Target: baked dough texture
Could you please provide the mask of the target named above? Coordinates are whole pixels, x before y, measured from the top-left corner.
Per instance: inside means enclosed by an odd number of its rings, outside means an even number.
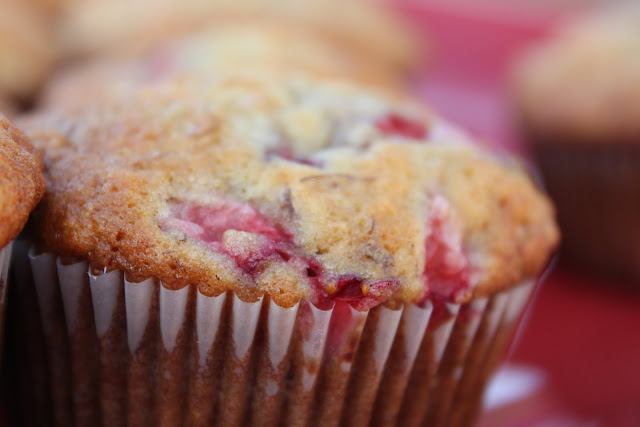
[[[42,176],[40,159],[34,154],[33,148],[25,135],[12,124],[7,118],[0,114],[0,248],[5,247],[21,231],[28,219],[29,215],[43,196],[45,191],[45,182]]]
[[[205,83],[186,82],[149,87],[79,109],[42,112],[21,121],[44,160],[48,191],[37,213],[36,236],[44,250],[88,260],[95,270],[122,269],[133,282],[156,276],[171,290],[195,284],[205,296],[232,290],[244,301],[254,301],[266,294],[285,308],[305,299],[326,308],[339,298],[362,310],[384,303],[390,306],[421,302],[431,297],[458,302],[499,291],[540,274],[558,240],[552,205],[519,166],[505,159],[497,159],[471,141],[469,137],[416,104],[344,82],[313,77],[278,77],[255,74],[210,77]]]

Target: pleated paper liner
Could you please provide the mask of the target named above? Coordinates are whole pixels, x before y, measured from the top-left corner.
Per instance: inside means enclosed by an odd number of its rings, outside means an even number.
[[[640,281],[640,177],[640,151],[637,140],[624,143],[620,141],[564,141],[536,140],[532,133],[530,139],[549,192],[557,208],[559,224],[563,234],[561,252],[562,259],[571,263],[582,269],[611,277],[616,276],[629,281],[629,285],[637,288]]]
[[[7,298],[8,276],[12,250],[12,241],[5,247],[0,250],[0,355],[2,349],[3,339],[5,312],[7,302]]]
[[[204,296],[192,286],[170,291],[153,278],[140,283],[129,283],[120,270],[94,276],[84,261],[67,264],[51,253],[38,253],[31,248],[19,285],[17,306],[39,308],[30,312],[18,309],[13,324],[22,333],[14,335],[27,355],[17,369],[29,371],[22,379],[23,403],[34,424],[49,417],[58,426],[222,425],[298,426],[433,425],[469,425],[478,409],[483,388],[506,343],[532,288],[531,281],[497,294],[461,305],[428,302],[425,307],[414,305],[395,311],[380,306],[362,313],[339,301],[332,310],[323,311],[306,302],[285,310],[266,298],[256,303],[244,303],[231,292],[215,297]],[[32,365],[39,362],[45,369]]]

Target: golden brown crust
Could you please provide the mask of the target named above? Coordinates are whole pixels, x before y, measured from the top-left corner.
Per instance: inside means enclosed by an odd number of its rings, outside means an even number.
[[[0,113],[0,195],[0,248],[5,246],[22,230],[31,212],[45,193],[45,183],[41,172],[40,161],[33,153],[33,148],[25,135],[8,121],[4,116]]]
[[[640,135],[640,54],[640,7],[630,2],[623,7],[618,7],[579,19],[524,56],[514,67],[514,95],[524,123],[529,130],[540,136],[566,137],[567,141],[600,142],[637,139]]]
[[[309,270],[298,268],[297,259],[313,260],[323,273],[323,286],[330,295],[343,277],[358,277],[369,292],[378,292],[374,284],[397,282],[393,295],[381,299],[400,303],[415,302],[424,297],[427,257],[437,278],[464,268],[463,290],[444,296],[459,301],[497,291],[539,273],[558,240],[551,205],[520,170],[506,166],[469,145],[467,138],[412,104],[400,103],[344,83],[311,79],[235,76],[194,86],[186,85],[150,89],[109,105],[87,108],[75,114],[45,114],[25,121],[29,134],[43,153],[50,188],[38,212],[39,234],[47,250],[88,259],[96,269],[124,269],[133,281],[156,276],[173,289],[193,282],[208,296],[232,289],[244,300],[254,301],[266,292],[281,306],[290,306],[302,298],[312,298],[314,283]],[[176,202],[217,207],[222,199],[249,206],[292,236],[294,261],[264,263],[259,273],[250,275],[225,254],[193,239],[190,232],[166,226],[177,216],[171,206]],[[258,235],[228,230],[217,244],[241,253],[251,252],[265,240]],[[386,134],[390,122],[400,129],[399,134]],[[390,117],[405,117],[409,125],[398,118],[379,124]],[[426,255],[434,246],[440,253]]]

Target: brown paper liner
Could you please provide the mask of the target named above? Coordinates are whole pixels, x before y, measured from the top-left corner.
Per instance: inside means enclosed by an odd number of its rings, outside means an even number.
[[[549,193],[557,209],[558,220],[562,233],[561,259],[584,270],[629,279],[637,285],[640,281],[640,152],[636,140],[625,144],[609,141],[558,141],[538,140],[531,136],[531,142]]]
[[[5,314],[7,302],[7,294],[9,274],[9,269],[11,258],[13,243],[11,242],[5,247],[0,250],[0,354],[2,354],[3,339]]]
[[[11,324],[20,329],[24,321],[33,326],[14,334],[29,362],[16,365],[26,372],[19,387],[28,421],[37,426],[43,418],[54,425],[94,426],[99,425],[195,425],[327,426],[404,425],[469,425],[474,418],[486,380],[507,342],[506,338],[522,309],[533,284],[529,282],[492,296],[461,305],[410,306],[394,311],[381,306],[362,313],[339,301],[332,310],[322,311],[306,302],[285,310],[267,298],[255,303],[245,303],[231,293],[207,298],[190,285],[178,291],[167,290],[155,279],[131,284],[119,270],[97,275],[88,272],[86,263],[78,262],[66,265],[53,254],[31,251],[28,256],[31,269],[23,269],[17,298],[22,306],[31,304],[39,310],[22,314]],[[38,359],[46,369],[30,365]]]

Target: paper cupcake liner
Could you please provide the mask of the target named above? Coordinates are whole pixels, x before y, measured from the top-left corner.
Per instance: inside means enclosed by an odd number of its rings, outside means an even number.
[[[3,341],[2,337],[4,332],[4,326],[5,312],[7,300],[7,294],[9,269],[13,245],[11,241],[6,247],[0,249],[0,353],[1,355]]]
[[[26,277],[20,282],[22,305],[37,305],[40,331],[30,331],[35,337],[21,336],[25,350],[30,353],[34,341],[39,341],[46,373],[34,383],[46,385],[46,398],[35,399],[41,404],[36,413],[50,413],[55,425],[223,425],[300,426],[428,425],[470,424],[489,373],[498,360],[532,288],[532,282],[462,305],[428,303],[423,307],[413,305],[397,311],[380,306],[362,313],[339,301],[331,310],[323,311],[306,302],[285,310],[266,297],[261,302],[245,303],[231,292],[208,298],[191,285],[179,290],[168,290],[155,278],[132,284],[120,270],[94,275],[85,262],[66,263],[52,253],[38,253],[32,249],[28,255],[33,281]],[[34,355],[21,369],[29,369]],[[22,380],[34,382],[33,373]]]
[[[8,245],[0,250],[0,305],[2,308],[2,313],[4,313],[4,308],[6,305],[7,288],[9,268],[10,264],[13,244],[11,241]]]
[[[563,235],[561,254],[565,260],[584,269],[634,280],[640,283],[640,192],[637,187],[640,180],[640,152],[636,142],[624,145],[611,141],[593,142],[567,141],[563,142],[543,141],[534,141],[533,146],[550,195],[554,200],[558,214],[558,219]]]

